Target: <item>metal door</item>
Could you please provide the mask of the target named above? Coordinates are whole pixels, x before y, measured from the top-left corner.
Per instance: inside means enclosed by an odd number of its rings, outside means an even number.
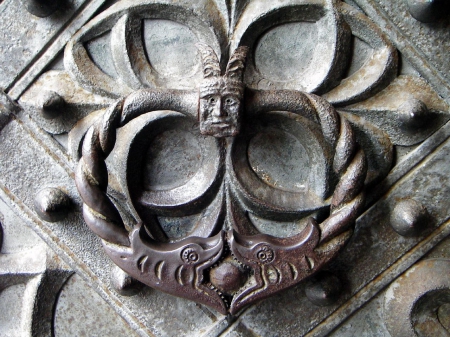
[[[450,336],[450,183],[449,179],[450,127],[450,6],[445,0],[294,0],[276,1],[254,0],[70,0],[47,2],[40,0],[3,0],[0,4],[0,147],[0,336]]]

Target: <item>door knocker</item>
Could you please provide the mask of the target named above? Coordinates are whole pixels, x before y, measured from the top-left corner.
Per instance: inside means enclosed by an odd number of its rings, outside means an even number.
[[[150,287],[209,306],[223,314],[236,314],[245,306],[295,285],[319,270],[335,256],[351,236],[353,223],[364,205],[363,189],[367,171],[365,155],[357,143],[350,123],[322,97],[293,90],[257,90],[246,87],[243,80],[247,49],[243,45],[234,50],[223,72],[214,50],[206,44],[198,44],[202,60],[203,79],[198,90],[143,89],[115,102],[85,135],[76,175],[77,188],[83,200],[83,215],[91,230],[101,238],[105,251],[116,264],[131,276]],[[108,170],[105,161],[116,144],[116,130],[143,114],[148,114],[148,130],[153,138],[164,130],[187,123],[203,137],[208,158],[200,174],[189,178],[187,183],[171,190],[144,190],[139,182],[128,181],[133,205],[148,219],[158,215],[178,217],[209,209],[202,218],[209,229],[204,236],[188,237],[174,242],[159,242],[150,222],[142,220],[132,228],[126,228],[117,207],[107,194]],[[270,137],[291,137],[293,142],[301,141],[305,156],[309,157],[309,172],[305,173],[305,184],[291,186],[267,179],[247,153],[256,146],[264,152],[263,146]],[[281,237],[259,233],[250,218],[257,217],[275,225],[281,221],[294,221],[302,228],[291,236]]]

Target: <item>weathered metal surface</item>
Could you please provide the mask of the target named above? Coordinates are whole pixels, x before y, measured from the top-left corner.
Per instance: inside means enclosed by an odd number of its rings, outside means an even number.
[[[449,47],[449,21],[447,16],[430,24],[422,23],[414,18],[408,10],[408,1],[372,0],[353,0],[357,5],[381,27],[404,56],[420,73],[423,77],[429,81],[437,92],[448,101],[450,97],[450,87],[449,83],[450,75],[450,68],[447,58]]]
[[[0,327],[0,336],[42,336],[51,335],[53,328],[53,312],[58,294],[66,280],[72,273],[62,261],[39,239],[22,227],[2,201],[1,206],[2,212],[2,222],[0,229],[4,241],[8,242],[7,246],[0,247],[2,251],[0,255],[0,301],[5,309],[17,307],[20,309],[14,313],[20,316],[14,324],[3,318]],[[17,299],[17,290],[22,291],[21,304]],[[8,317],[12,316],[2,315]]]
[[[430,259],[422,261],[414,266],[390,285],[385,295],[385,318],[388,329],[393,337],[410,335],[427,336],[449,336],[450,332],[440,322],[437,314],[440,307],[446,304],[450,303],[450,279],[447,277],[450,272],[450,260],[446,259]],[[389,315],[389,313],[394,311],[395,315]]]
[[[64,286],[59,295],[54,314],[54,336],[78,336],[82,337],[99,336],[139,336],[129,325],[126,321],[118,317],[114,309],[110,306],[86,283],[75,273],[67,282]]]
[[[2,31],[7,35],[3,35],[2,42],[9,47],[11,41],[17,41],[16,48],[24,48],[22,57],[16,57],[20,55],[20,51],[16,53],[15,48],[10,48],[2,60],[8,60],[2,68],[3,74],[3,81],[1,85],[4,89],[8,88],[8,95],[17,100],[30,85],[57,56],[61,51],[74,32],[87,22],[94,13],[104,4],[104,0],[88,1],[83,5],[78,2],[62,2],[58,10],[48,17],[43,19],[34,17],[30,14],[22,15],[25,9],[20,8],[16,11],[15,6],[22,5],[15,1],[4,1],[1,5],[4,10],[1,15],[9,19],[3,21],[2,23],[8,26]],[[20,64],[20,69],[12,69],[9,65],[10,61],[14,65]],[[44,30],[44,35],[47,43],[42,44],[42,35],[40,29]],[[18,22],[25,22],[24,26],[20,26],[19,29],[14,29]],[[10,20],[16,16],[22,18],[11,24]],[[35,49],[34,53],[28,53],[29,48],[28,43]],[[56,19],[52,16],[58,16],[63,11],[62,19]],[[12,32],[14,32],[11,38],[8,34]],[[28,37],[30,38],[25,38],[24,34]],[[37,32],[34,28],[38,28]]]
[[[44,19],[36,16],[28,12],[27,8],[30,3],[33,7],[33,0],[25,1],[3,1],[0,6],[2,11],[1,30],[2,34],[1,43],[1,51],[3,55],[0,71],[1,76],[0,86],[5,89],[10,89],[28,67],[44,48],[50,46],[55,35],[58,35],[64,28],[66,22],[72,19],[83,4],[83,1],[74,1],[60,2],[60,8],[49,17]],[[57,1],[48,1],[49,5]]]
[[[448,16],[443,10],[433,23],[422,23],[430,18],[427,8],[417,9],[418,1],[387,2],[383,0],[292,0],[272,3],[264,1],[123,1],[108,4],[86,25],[102,1],[88,1],[78,9],[58,14],[65,5],[48,16],[40,19],[27,13],[23,3],[2,2],[3,13],[12,12],[5,25],[22,12],[31,19],[20,29],[5,30],[1,43],[7,47],[31,25],[38,24],[19,45],[31,44],[34,50],[13,60],[8,52],[0,57],[1,64],[11,64],[2,78],[7,94],[0,95],[0,194],[5,234],[1,253],[10,267],[1,276],[5,284],[16,284],[0,292],[0,307],[24,299],[20,329],[14,329],[14,323],[2,319],[0,335],[22,334],[91,335],[136,335],[237,336],[346,336],[445,335],[448,331],[448,305],[441,296],[425,296],[411,313],[401,315],[391,304],[407,309],[400,297],[382,304],[389,292],[405,291],[412,301],[421,297],[405,279],[414,274],[414,284],[423,284],[429,273],[414,273],[430,260],[414,264],[423,257],[449,259],[446,237],[450,234],[448,207],[449,87],[446,57]],[[58,274],[56,283],[60,285],[71,272],[35,238],[14,231],[12,210],[39,234],[77,274],[55,299],[59,286],[46,291],[51,275]],[[10,251],[15,241],[41,247],[29,254]],[[395,332],[397,319],[410,321],[415,332]],[[42,27],[51,27],[42,45],[33,44]],[[216,310],[162,293],[158,289],[209,305]],[[128,324],[106,325],[117,314]],[[100,309],[81,303],[92,295]],[[112,259],[129,273],[116,268],[102,248],[102,244]],[[65,53],[53,60],[69,39]],[[21,262],[20,254],[28,261],[37,261],[30,266]],[[324,270],[303,282],[299,281],[320,269]],[[73,181],[76,175],[82,201]],[[87,228],[81,209],[89,226],[102,240]],[[249,47],[245,66],[244,46]],[[75,310],[67,310],[73,298]],[[361,209],[366,211],[352,224]],[[136,279],[156,288],[151,290]]]

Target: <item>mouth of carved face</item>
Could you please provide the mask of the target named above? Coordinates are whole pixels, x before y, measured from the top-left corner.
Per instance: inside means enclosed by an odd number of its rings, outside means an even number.
[[[239,133],[241,125],[243,91],[243,87],[241,83],[228,83],[228,79],[219,78],[212,81],[205,81],[200,89],[199,114],[200,132],[205,135],[209,135],[217,138],[234,136]]]
[[[238,134],[239,130],[236,122],[229,118],[224,119],[214,119],[210,121],[207,121],[202,124],[200,128],[202,134],[212,136],[217,138],[234,136]]]

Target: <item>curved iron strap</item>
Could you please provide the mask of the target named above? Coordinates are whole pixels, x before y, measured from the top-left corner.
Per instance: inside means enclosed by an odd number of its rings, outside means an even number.
[[[189,114],[192,108],[183,98],[189,103],[189,92],[179,92],[177,96],[167,92],[155,91],[140,91],[114,103],[106,112],[102,119],[88,130],[83,143],[82,154],[76,173],[76,184],[83,202],[83,216],[90,229],[101,238],[106,252],[116,264],[138,280],[154,288],[210,306],[226,315],[227,310],[225,304],[217,292],[203,285],[203,270],[212,266],[221,257],[224,246],[223,233],[211,238],[189,238],[174,244],[162,244],[154,240],[148,235],[143,226],[138,225],[129,235],[117,209],[106,193],[108,182],[108,174],[105,161],[115,145],[116,129],[135,117],[150,110],[175,109]]]
[[[223,314],[235,314],[244,306],[292,286],[314,273],[335,256],[351,235],[352,225],[363,205],[363,188],[367,169],[364,152],[357,146],[354,134],[348,122],[337,114],[333,107],[320,97],[295,91],[282,90],[274,91],[255,91],[246,89],[245,111],[251,115],[273,110],[294,112],[313,120],[320,125],[325,139],[334,150],[333,168],[340,178],[331,199],[330,216],[318,226],[312,218],[301,233],[290,238],[281,239],[267,235],[244,236],[234,231],[227,232],[226,238],[224,230],[214,237],[207,238],[191,237],[176,243],[159,243],[149,236],[142,224],[138,224],[131,233],[127,231],[116,207],[107,195],[108,175],[105,160],[114,147],[116,139],[116,129],[141,114],[157,110],[174,110],[196,119],[198,107],[198,93],[193,91],[171,90],[140,90],[113,104],[106,112],[102,119],[91,127],[85,137],[76,175],[76,183],[83,202],[83,214],[87,224],[102,240],[106,252],[116,264],[136,279],[154,288],[210,306]],[[252,269],[257,284],[246,284],[233,297],[231,303],[227,302],[215,288],[206,284],[204,273],[224,256],[225,244],[229,246],[233,255],[238,261]]]
[[[316,222],[311,216],[306,227],[301,233],[289,238],[277,238],[267,235],[244,236],[234,231],[229,233],[228,239],[232,255],[240,262],[251,267],[256,282],[239,290],[233,297],[230,308],[230,313],[235,314],[245,306],[257,300],[266,298],[282,290],[293,286],[320,269],[336,255],[351,235],[352,225],[362,209],[364,202],[363,189],[367,171],[366,159],[363,150],[358,147],[353,131],[348,121],[340,116],[328,102],[317,96],[300,92],[284,90],[270,91],[248,91],[246,98],[246,112],[256,113],[271,111],[288,111],[296,113],[315,121],[320,125],[325,138],[334,149],[333,168],[340,178],[331,198],[330,216],[317,226]]]

